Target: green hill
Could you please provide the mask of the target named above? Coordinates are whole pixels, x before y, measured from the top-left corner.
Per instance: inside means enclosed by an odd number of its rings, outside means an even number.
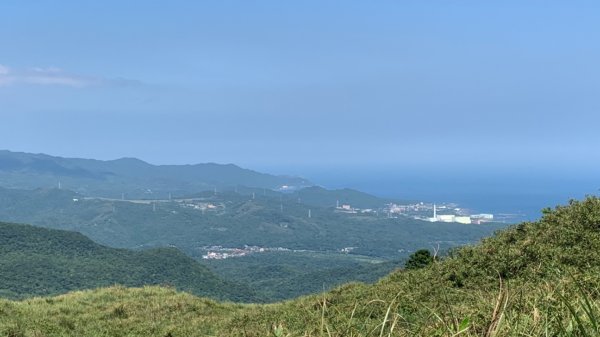
[[[249,301],[255,299],[248,289],[222,280],[205,267],[174,248],[160,248],[143,251],[135,251],[109,248],[95,243],[79,233],[41,228],[27,225],[0,223],[0,297],[19,298],[30,296],[57,294],[75,290],[109,286],[119,284],[126,286],[159,285],[171,285],[180,290],[203,296],[223,299]]]
[[[155,287],[139,289],[113,288],[74,293],[63,296],[15,302],[2,301],[0,316],[1,334],[12,336],[117,336],[335,336],[597,336],[600,332],[600,199],[591,197],[585,200],[547,211],[540,221],[519,224],[501,232],[477,245],[464,247],[422,269],[394,272],[374,285],[349,284],[329,292],[271,305],[242,305],[220,304],[168,289]]]
[[[297,199],[306,205],[324,207],[335,207],[339,202],[339,205],[348,204],[354,207],[377,209],[387,203],[396,202],[391,199],[381,198],[356,190],[345,188],[347,189],[328,190],[324,188],[316,186],[312,186],[298,190],[289,196],[293,199]]]
[[[309,206],[324,208],[332,208],[338,205],[348,204],[354,207],[364,209],[369,208],[374,209],[378,209],[389,203],[410,203],[414,201],[385,198],[378,197],[367,193],[352,189],[347,188],[330,190],[319,186],[310,186],[289,191],[283,190],[272,190],[261,188],[256,188],[239,185],[221,192],[229,193],[234,192],[240,195],[247,196],[256,196],[276,198],[278,200],[282,199],[288,202],[300,203]],[[210,196],[212,192],[208,193],[205,191],[196,194],[185,196],[185,198],[202,197]]]
[[[134,158],[124,158],[106,161],[87,159],[57,157],[48,155],[13,152],[2,150],[0,154],[0,186],[9,188],[26,189],[56,187],[60,181],[63,187],[86,195],[119,198],[124,195],[128,198],[151,198],[156,199],[167,198],[170,193],[174,195],[183,195],[205,190],[221,189],[231,189],[239,185],[261,188],[275,189],[285,185],[296,188],[313,185],[306,180],[298,177],[270,175],[242,168],[232,164],[220,164],[210,163],[191,165],[153,165]]]

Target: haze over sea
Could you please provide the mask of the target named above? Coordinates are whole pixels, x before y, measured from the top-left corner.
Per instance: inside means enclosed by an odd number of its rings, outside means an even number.
[[[304,176],[326,187],[352,187],[379,195],[438,202],[453,201],[482,212],[524,213],[527,219],[537,218],[542,208],[597,192],[600,184],[591,172],[600,165],[598,153],[600,113],[599,1],[380,1],[375,5],[365,1],[170,1],[168,6],[149,5],[147,1],[42,1],[3,1],[0,5],[0,148],[70,157],[105,159],[136,157],[154,164],[231,163],[260,171]]]

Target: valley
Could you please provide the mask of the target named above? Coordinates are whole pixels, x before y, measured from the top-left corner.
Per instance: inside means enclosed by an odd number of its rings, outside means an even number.
[[[193,196],[168,200],[125,200],[89,197],[63,189],[16,190],[0,188],[0,219],[50,228],[80,232],[98,243],[111,247],[142,250],[173,246],[201,263],[206,263],[219,276],[236,283],[241,282],[251,286],[262,302],[295,297],[335,286],[350,281],[372,282],[401,265],[403,260],[412,252],[423,247],[445,251],[454,247],[474,242],[505,226],[504,224],[467,225],[455,223],[433,223],[416,220],[406,217],[390,218],[386,215],[379,216],[336,212],[335,207],[317,206],[321,200],[320,192],[329,196],[336,192],[314,187],[309,194],[300,190],[297,194],[272,191],[260,195],[251,189],[216,193],[212,191],[200,192]],[[360,206],[361,197],[372,203],[374,198],[352,191],[352,199],[342,193],[336,197]],[[314,275],[320,275],[321,282],[315,282]],[[262,269],[275,272],[257,272]],[[336,200],[330,199],[329,204],[334,204]],[[216,257],[211,261],[204,257]]]

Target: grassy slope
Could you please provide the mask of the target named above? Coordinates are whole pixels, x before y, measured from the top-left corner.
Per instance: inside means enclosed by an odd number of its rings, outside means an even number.
[[[108,286],[116,284],[131,286],[171,284],[179,289],[205,296],[223,299],[236,299],[249,301],[253,299],[246,289],[224,281],[202,265],[173,248],[163,248],[144,251],[133,251],[122,249],[114,249],[97,244],[79,233],[47,229],[25,225],[0,223],[0,296],[18,298],[27,296],[56,294],[74,290]]]
[[[329,292],[272,305],[248,306],[215,303],[163,288],[126,289],[112,288],[71,294],[55,298],[37,299],[21,302],[2,302],[0,314],[0,332],[10,335],[87,336],[129,335],[134,336],[265,336],[269,335],[284,336],[466,336],[596,336],[600,331],[594,324],[599,319],[600,287],[600,199],[590,198],[546,213],[541,221],[521,224],[505,230],[475,246],[461,248],[444,260],[424,269],[405,272],[395,272],[374,285],[350,284]]]

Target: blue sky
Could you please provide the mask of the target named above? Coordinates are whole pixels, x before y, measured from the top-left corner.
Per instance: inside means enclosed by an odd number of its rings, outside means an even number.
[[[593,169],[599,165],[600,121],[600,5],[595,1],[129,1],[4,1],[0,5],[0,148],[57,155],[109,159],[135,156],[153,163],[230,162],[261,170],[295,173],[334,167],[437,168],[492,167],[513,170],[547,167]]]

